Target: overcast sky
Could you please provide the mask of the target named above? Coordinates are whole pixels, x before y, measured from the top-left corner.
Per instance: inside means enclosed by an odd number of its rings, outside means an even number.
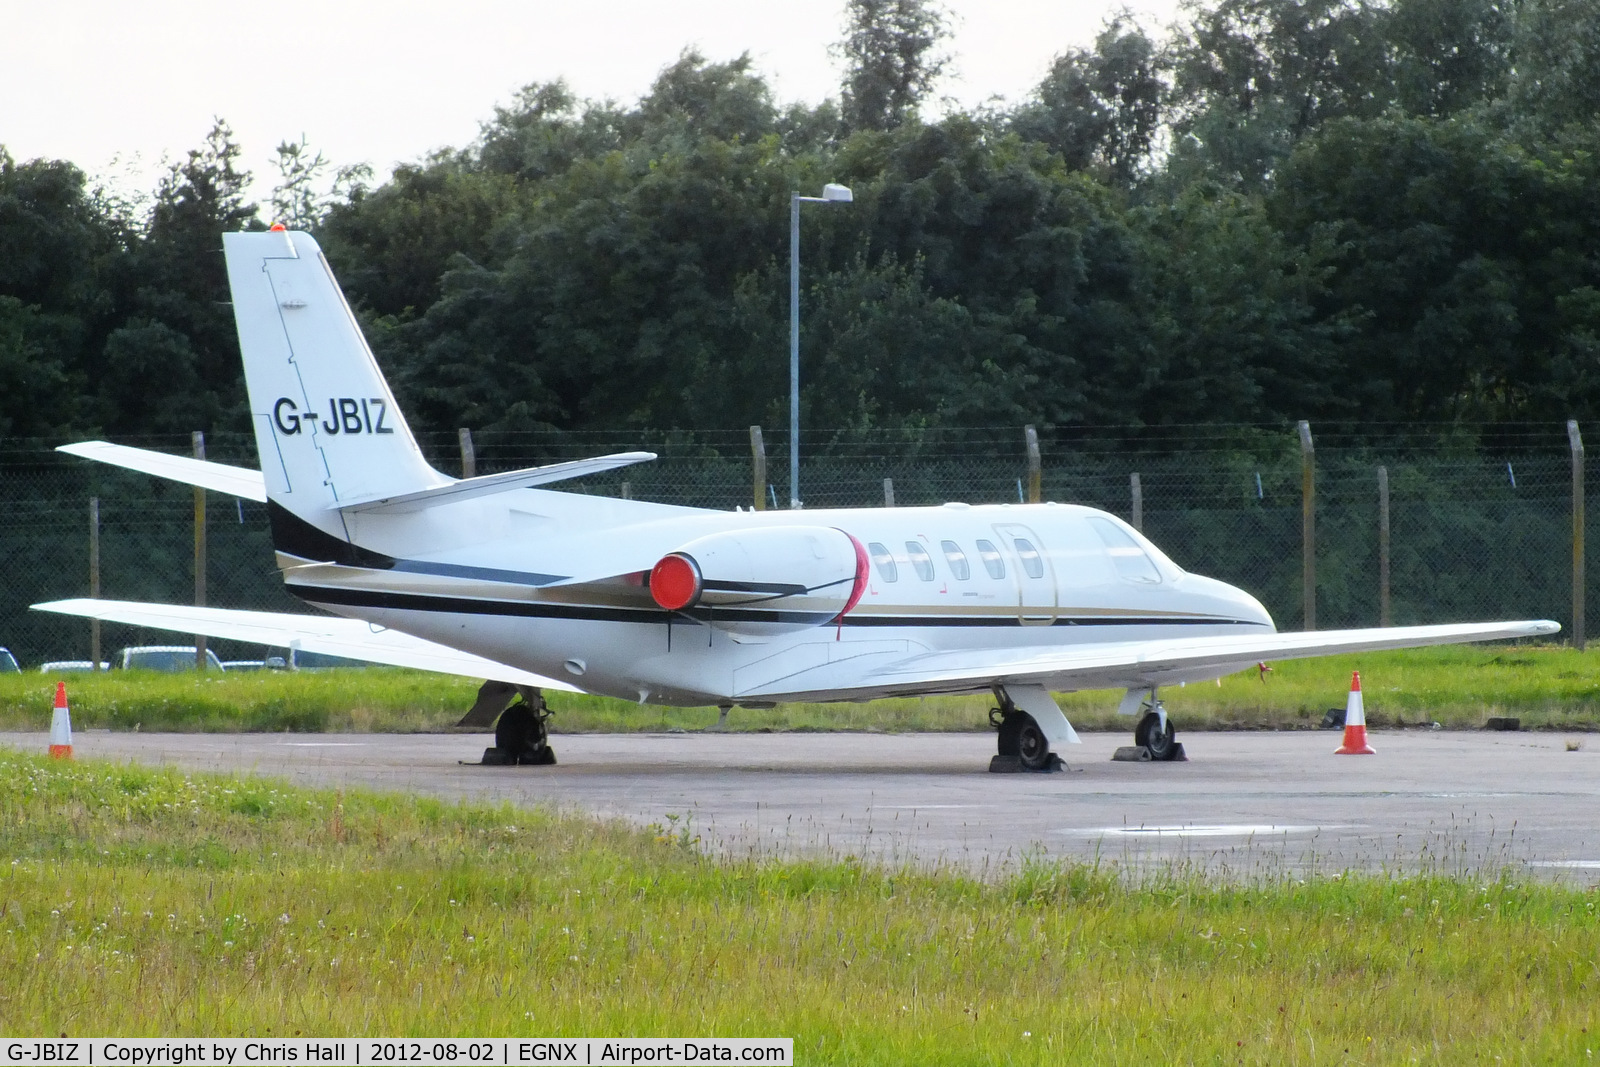
[[[840,74],[828,48],[841,34],[843,0],[781,5],[767,0],[703,0],[690,4],[619,0],[603,3],[497,0],[286,0],[268,6],[197,0],[11,0],[0,11],[0,141],[16,159],[68,158],[92,173],[106,174],[116,156],[135,169],[124,180],[152,182],[163,155],[176,158],[200,143],[216,115],[230,122],[258,179],[265,175],[276,143],[304,135],[335,163],[370,162],[381,179],[395,163],[414,160],[437,147],[466,145],[481,122],[523,84],[564,78],[580,96],[632,101],[645,91],[658,71],[692,43],[713,60],[750,51],[780,100],[818,101],[836,93]],[[951,73],[939,92],[968,106],[994,96],[1017,100],[1039,81],[1054,56],[1070,46],[1088,44],[1119,0],[946,0],[954,25]],[[1154,31],[1176,18],[1177,0],[1137,0],[1127,4]]]

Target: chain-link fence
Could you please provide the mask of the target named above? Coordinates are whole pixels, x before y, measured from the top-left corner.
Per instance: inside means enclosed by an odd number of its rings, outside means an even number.
[[[1572,617],[1572,465],[1564,426],[1315,429],[1316,621],[1320,628],[1377,625],[1380,620],[1378,468],[1387,469],[1392,619],[1395,624],[1545,617],[1570,625]],[[1042,498],[1101,507],[1136,522],[1181,566],[1240,586],[1259,596],[1285,630],[1303,625],[1302,450],[1293,427],[1192,427],[1156,429],[1079,428],[1040,435]],[[89,593],[89,500],[99,499],[101,595],[108,598],[192,603],[194,518],[192,489],[53,452],[45,442],[0,441],[0,639],[24,664],[89,657],[89,623],[27,610],[30,603]],[[888,478],[897,505],[1016,502],[1026,497],[1030,473],[1023,429],[1006,428],[805,435],[799,494],[809,508],[883,506]],[[567,490],[726,509],[752,505],[755,492],[750,434],[743,430],[715,434],[557,433],[475,434],[473,441],[477,474],[620,451],[650,449],[661,458],[566,484]],[[263,505],[210,493],[207,526],[208,603],[221,606],[297,611],[275,573]],[[764,495],[770,508],[789,500],[788,437],[767,432]],[[255,467],[254,441],[243,435],[214,434],[207,441],[209,459]],[[463,461],[456,434],[426,435],[421,444],[439,470],[459,475]],[[108,651],[130,642],[173,643],[182,638],[107,626],[103,642]],[[122,442],[187,455],[186,438]],[[260,650],[222,645],[223,658],[259,656]]]

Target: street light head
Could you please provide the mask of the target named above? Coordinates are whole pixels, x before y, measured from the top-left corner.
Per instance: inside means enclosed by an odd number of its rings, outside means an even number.
[[[853,201],[853,193],[849,187],[834,183],[829,183],[824,185],[822,199],[826,201],[848,203]]]

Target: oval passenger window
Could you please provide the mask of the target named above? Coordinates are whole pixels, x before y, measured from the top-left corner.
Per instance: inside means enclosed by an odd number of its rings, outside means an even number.
[[[954,577],[958,580],[965,581],[970,578],[970,566],[964,553],[956,542],[949,540],[942,540],[941,546]]]
[[[913,541],[907,541],[906,547],[909,560],[921,581],[933,581],[935,574],[934,565],[928,552],[920,543]]]
[[[868,544],[869,552],[881,579],[887,583],[896,582],[898,577],[897,567],[894,558],[887,547],[880,543],[875,542]]]
[[[997,580],[1004,579],[1005,575],[1005,567],[1003,558],[994,544],[988,540],[978,539],[976,543],[980,558],[986,570],[990,577]]]
[[[1014,544],[1022,566],[1028,577],[1035,579],[1042,578],[1044,572],[1043,563],[1039,552],[1029,540],[1024,538],[1014,538]]]

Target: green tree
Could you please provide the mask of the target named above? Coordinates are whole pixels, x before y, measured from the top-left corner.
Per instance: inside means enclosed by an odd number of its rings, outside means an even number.
[[[372,176],[371,166],[363,163],[335,167],[319,150],[313,150],[303,135],[298,142],[284,141],[277,146],[274,165],[279,175],[269,199],[274,223],[282,224],[292,230],[314,230],[319,228],[334,205],[364,194],[367,182]]]
[[[847,67],[842,93],[842,113],[846,130],[890,130],[914,118],[948,60],[934,49],[950,35],[946,12],[932,0],[847,0],[845,35],[837,48]]]
[[[143,432],[156,417],[142,390],[129,390],[130,374],[162,374],[156,352],[167,353],[175,368],[192,367],[193,380],[181,368],[172,371],[186,387],[167,398],[161,421],[194,429],[248,428],[242,373],[221,245],[222,233],[260,226],[255,205],[246,199],[251,175],[238,165],[241,152],[227,124],[218,118],[200,148],[193,149],[161,179],[142,240],[132,248],[125,267],[135,291],[130,310],[132,318],[108,337],[95,378],[107,430],[124,433]]]
[[[1403,119],[1334,122],[1296,148],[1269,203],[1272,216],[1291,241],[1331,241],[1330,273],[1319,313],[1355,319],[1360,327],[1340,343],[1343,386],[1361,417],[1374,420],[1557,419],[1594,410],[1592,344],[1597,323],[1591,291],[1600,286],[1600,212],[1592,192],[1600,175],[1598,138],[1531,153],[1481,121],[1460,118],[1442,121]]]
[[[1569,125],[1592,125],[1600,111],[1600,9],[1590,0],[1523,0],[1518,9],[1515,30],[1515,73],[1511,81],[1511,102],[1515,116],[1535,132],[1548,133]]]
[[[133,226],[110,202],[87,189],[85,176],[77,167],[62,161],[36,160],[18,164],[0,147],[0,432],[31,435],[93,429],[100,415],[85,397],[101,344],[123,310],[129,293],[117,268],[133,238]]]
[[[1097,37],[1093,50],[1073,49],[1055,59],[1048,74],[1035,91],[1035,98],[1017,109],[1010,118],[1010,128],[1024,138],[1045,144],[1063,157],[1070,169],[1101,168],[1115,185],[1131,186],[1148,161],[1163,117],[1166,60],[1159,46],[1125,13],[1114,17]]]

